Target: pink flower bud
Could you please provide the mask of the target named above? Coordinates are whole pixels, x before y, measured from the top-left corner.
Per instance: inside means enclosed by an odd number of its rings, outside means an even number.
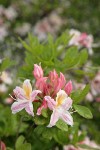
[[[66,82],[65,75],[64,77],[63,73],[60,72],[60,79],[59,77],[60,86],[61,90],[63,88]]]
[[[37,115],[41,115],[42,111],[42,109],[46,109],[47,107],[47,103],[44,99],[41,105],[38,109],[37,111]]]
[[[49,74],[49,78],[52,83],[54,83],[54,81],[58,79],[58,75],[56,71],[54,70],[55,71],[51,71]]]
[[[70,80],[66,85],[64,89],[67,94],[70,95],[70,94],[72,90],[72,82]]]
[[[6,150],[6,144],[5,146],[4,142],[0,141],[0,150]]]
[[[39,78],[43,77],[43,71],[41,67],[42,66],[40,66],[36,64],[34,64],[34,68],[33,73],[34,77],[38,80]]]
[[[36,88],[42,91],[43,93],[47,87],[46,80],[47,82],[47,77],[43,77],[39,79],[38,79],[36,83]]]
[[[5,103],[8,104],[12,104],[14,100],[10,97],[9,97],[5,99]]]

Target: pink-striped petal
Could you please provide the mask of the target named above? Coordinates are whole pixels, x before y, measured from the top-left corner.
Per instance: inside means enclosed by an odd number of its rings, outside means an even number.
[[[34,101],[36,96],[40,93],[43,93],[39,90],[33,90],[30,96],[32,102],[33,101]]]
[[[25,108],[26,112],[30,115],[34,116],[33,110],[33,106],[32,102],[31,102],[27,103],[27,104]]]
[[[49,125],[46,127],[51,127],[55,125],[59,118],[60,117],[58,112],[55,108],[51,116]]]
[[[11,107],[12,113],[14,114],[20,111],[26,107],[28,101],[26,100],[19,100],[15,102],[14,102]]]
[[[72,104],[72,99],[69,97],[67,97],[64,101],[61,106],[64,110],[69,110],[71,108]]]
[[[71,92],[73,87],[72,86],[72,82],[70,80],[66,85],[64,89],[67,94],[70,95]]]
[[[73,126],[73,119],[71,115],[68,111],[63,111],[61,115],[60,113],[61,116],[59,117],[69,125]]]
[[[16,97],[17,98],[21,99],[25,99],[25,93],[23,89],[17,86],[13,91]]]
[[[47,105],[50,110],[53,110],[56,105],[56,103],[54,99],[53,100],[50,96],[46,96],[43,98],[47,101]]]

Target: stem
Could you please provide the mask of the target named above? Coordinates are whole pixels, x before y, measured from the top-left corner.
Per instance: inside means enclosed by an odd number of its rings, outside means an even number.
[[[35,126],[34,122],[29,129],[30,129],[28,133],[27,138],[26,137],[23,143],[25,142],[25,140],[29,138],[32,132],[31,132],[33,127]]]
[[[20,128],[22,123],[23,117],[21,117],[20,120],[17,130],[16,139],[17,140]]]

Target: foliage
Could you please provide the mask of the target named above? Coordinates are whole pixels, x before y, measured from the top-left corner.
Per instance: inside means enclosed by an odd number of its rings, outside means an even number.
[[[86,50],[84,48],[80,53],[77,48],[78,47],[67,47],[68,43],[70,38],[67,32],[64,32],[61,36],[56,39],[53,39],[53,37],[49,35],[47,41],[46,41],[42,44],[39,42],[37,38],[29,34],[28,39],[28,44],[25,42],[21,40],[21,41],[23,45],[27,51],[26,50],[25,64],[22,69],[20,75],[21,77],[32,78],[33,75],[29,73],[33,71],[33,64],[38,64],[41,62],[42,65],[44,69],[49,70],[51,70],[55,68],[58,72],[65,72],[74,68],[81,67],[87,60],[87,55],[88,55]],[[46,66],[47,68],[47,69],[45,68]],[[84,59],[84,63],[83,61]]]

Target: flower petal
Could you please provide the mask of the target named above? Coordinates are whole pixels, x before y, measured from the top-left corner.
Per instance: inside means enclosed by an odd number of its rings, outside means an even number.
[[[63,111],[63,112],[60,117],[63,121],[64,121],[69,125],[73,126],[73,119],[71,115],[68,111]]]
[[[72,86],[72,82],[70,80],[66,85],[64,89],[69,96],[71,92],[73,87]]]
[[[61,90],[64,86],[66,82],[65,76],[63,75],[64,74],[60,72],[60,76],[59,80],[60,84],[60,88]]]
[[[56,101],[56,105],[58,106],[62,105],[63,102],[64,104],[65,98],[66,100],[68,96],[64,90],[60,90],[57,94]]]
[[[31,102],[27,103],[27,104],[25,108],[26,112],[30,115],[34,116],[33,107],[33,106],[32,102]]]
[[[55,125],[59,118],[60,117],[58,111],[55,109],[52,114],[51,116],[49,125],[46,127],[51,127]]]
[[[29,99],[30,97],[30,95],[32,91],[32,87],[30,83],[30,80],[28,79],[26,79],[23,84],[23,89],[25,92],[27,98]]]
[[[55,100],[50,97],[50,96],[46,96],[43,98],[47,101],[47,105],[51,111],[52,110],[53,110],[56,105],[56,102],[54,101]]]
[[[33,102],[35,98],[39,93],[43,93],[39,90],[33,90],[30,96],[30,97]]]
[[[49,74],[49,78],[51,83],[53,83],[55,86],[54,82],[55,82],[55,84],[58,79],[58,75],[56,71],[54,70],[55,71],[51,71]]]
[[[37,115],[41,115],[42,110],[43,108],[47,108],[47,104],[46,100],[43,100],[42,104],[41,105],[37,110]]]
[[[20,99],[25,99],[25,93],[23,89],[17,86],[13,91],[16,97]]]
[[[27,100],[22,100],[18,99],[18,101],[14,102],[11,107],[12,113],[14,114],[20,111],[25,108],[27,104]]]
[[[47,87],[46,80],[47,82],[47,77],[43,77],[39,79],[38,79],[36,83],[36,88],[43,92],[44,92]]]
[[[69,97],[67,97],[64,101],[61,106],[64,110],[69,110],[72,105],[72,99]]]

